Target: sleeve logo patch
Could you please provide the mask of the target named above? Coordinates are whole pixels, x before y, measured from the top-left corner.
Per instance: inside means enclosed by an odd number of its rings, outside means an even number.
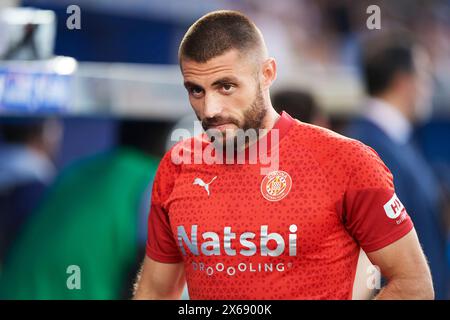
[[[390,200],[384,205],[384,209],[386,213],[386,214],[389,218],[394,219],[398,218],[403,212],[406,212],[404,205],[402,204],[400,200],[395,193],[394,194]]]

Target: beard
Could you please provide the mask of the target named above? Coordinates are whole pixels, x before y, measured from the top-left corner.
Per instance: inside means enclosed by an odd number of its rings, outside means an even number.
[[[250,136],[244,134],[250,131],[254,132],[256,140],[259,138],[259,129],[263,129],[263,121],[267,113],[267,109],[264,103],[262,90],[258,87],[254,100],[248,108],[244,112],[244,119],[241,121],[232,117],[226,117],[218,116],[211,118],[206,118],[201,121],[202,126],[208,135],[211,142],[215,144],[216,149],[222,149],[222,152],[226,150],[228,144],[233,144],[234,151],[237,151],[243,147],[242,142],[246,145],[251,142]],[[237,132],[234,130],[225,130],[224,132],[213,129],[214,127],[226,123],[234,124],[238,128]],[[241,135],[243,135],[243,140],[237,138]],[[222,138],[217,139],[218,135]]]

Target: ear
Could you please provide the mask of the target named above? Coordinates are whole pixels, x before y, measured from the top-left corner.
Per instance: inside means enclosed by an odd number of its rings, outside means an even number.
[[[269,58],[263,63],[262,70],[262,78],[263,76],[262,83],[263,89],[269,89],[273,82],[275,81],[277,73],[277,69],[276,62],[274,58]]]

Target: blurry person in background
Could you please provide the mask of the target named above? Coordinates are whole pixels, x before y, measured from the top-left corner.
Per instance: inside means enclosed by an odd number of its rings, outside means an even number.
[[[150,205],[149,190],[159,161],[158,154],[164,151],[164,139],[161,135],[165,133],[166,123],[125,120],[119,126],[118,147],[109,151],[80,161],[70,166],[60,175],[43,203],[19,238],[4,266],[3,272],[0,276],[0,299],[119,299],[131,296],[132,281],[138,267],[138,259],[145,250],[147,216]],[[70,275],[66,271],[69,266],[78,266],[81,273],[80,290],[70,290],[66,284]]]
[[[272,95],[272,100],[275,110],[281,114],[283,110],[300,121],[316,125],[327,128],[329,128],[329,125],[327,116],[317,104],[313,96],[309,92],[298,89],[284,89],[278,91]]]
[[[53,163],[53,159],[60,146],[62,129],[61,125],[56,119],[36,119],[2,119],[0,126],[0,265],[7,253],[7,249],[12,243],[24,224],[38,204],[45,191],[53,180],[56,170]]]
[[[449,298],[449,267],[447,263],[445,249],[445,233],[440,204],[440,187],[431,169],[415,145],[413,138],[414,124],[424,119],[430,112],[431,91],[432,86],[428,59],[425,51],[406,34],[383,34],[376,38],[371,38],[364,47],[362,58],[362,70],[367,92],[369,97],[361,115],[352,121],[347,129],[347,135],[357,139],[370,146],[377,152],[392,172],[396,180],[397,195],[401,198],[415,225],[422,246],[430,265],[437,300]]]

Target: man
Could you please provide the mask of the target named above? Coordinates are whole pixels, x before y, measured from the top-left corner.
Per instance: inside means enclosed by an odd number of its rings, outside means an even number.
[[[0,266],[9,249],[24,225],[32,215],[54,178],[56,171],[53,161],[55,155],[59,148],[62,132],[62,125],[56,119],[21,119],[8,118],[1,121],[0,128],[0,133],[2,140],[0,144]]]
[[[263,38],[256,26],[245,15],[232,11],[218,11],[205,15],[190,27],[180,45],[179,56],[181,70],[192,107],[207,133],[179,143],[162,159],[155,178],[149,217],[147,252],[135,291],[135,299],[179,299],[186,281],[191,299],[350,299],[360,248],[364,250],[373,264],[377,265],[389,282],[376,298],[383,299],[433,299],[431,276],[411,221],[395,192],[391,174],[373,150],[357,141],[346,138],[328,130],[297,121],[285,113],[279,115],[271,105],[269,89],[276,76],[276,60],[268,57]],[[202,163],[179,162],[178,154],[198,145],[210,153],[212,144],[219,159],[242,131],[250,129],[266,129],[256,142],[235,146],[233,155],[226,154],[226,159],[249,154],[251,147],[263,139],[271,141],[269,154],[278,160],[278,168],[261,176],[263,163]]]
[[[69,166],[57,179],[31,220],[27,224],[19,236],[5,263],[0,279],[0,299],[118,299],[129,297],[140,257],[145,252],[146,230],[139,227],[144,225],[149,207],[148,184],[153,180],[159,160],[154,154],[158,149],[163,149],[162,143],[163,139],[147,139],[156,132],[165,132],[167,125],[145,121],[124,120],[119,123],[117,147],[107,152],[83,159]]]
[[[433,277],[436,299],[448,299],[449,289],[448,266],[446,262],[444,225],[440,212],[438,183],[431,169],[413,143],[413,125],[425,115],[429,113],[431,92],[431,83],[428,60],[424,50],[405,35],[390,34],[378,37],[365,46],[363,57],[363,73],[369,98],[363,115],[356,118],[349,127],[347,133],[352,137],[360,140],[375,149],[391,170],[396,179],[397,194],[402,200],[415,224],[424,252],[427,257]]]

